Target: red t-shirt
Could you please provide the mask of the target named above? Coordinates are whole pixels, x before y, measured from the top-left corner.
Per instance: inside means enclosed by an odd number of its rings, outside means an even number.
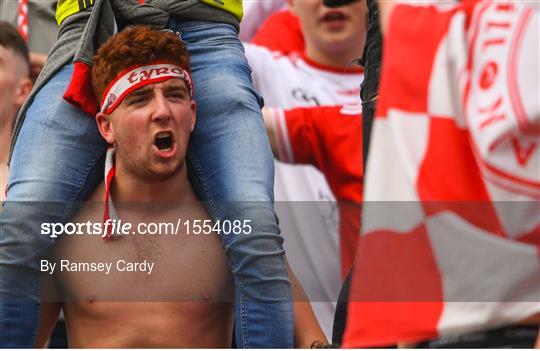
[[[284,10],[272,14],[262,25],[253,37],[252,39],[252,43],[265,47],[273,51],[278,51],[287,54],[293,52],[304,52],[304,39],[298,18],[288,10]]]

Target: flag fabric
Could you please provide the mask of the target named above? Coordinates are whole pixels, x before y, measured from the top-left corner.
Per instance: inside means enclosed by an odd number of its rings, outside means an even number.
[[[115,158],[116,150],[114,146],[109,146],[107,150],[106,157],[104,172],[105,189],[104,198],[104,204],[103,223],[105,224],[109,220],[118,220],[118,216],[115,209],[113,201],[110,195],[112,182],[116,172],[115,165]],[[109,240],[113,234],[111,230],[111,226],[106,226],[108,231],[104,237],[103,236],[104,240]]]
[[[362,234],[356,256],[344,347],[367,347],[416,342],[441,336],[488,329],[517,323],[532,316],[540,316],[540,161],[539,5],[525,2],[468,0],[443,6],[413,3],[397,5],[390,18],[384,41],[380,96],[372,133],[370,152],[366,168]]]
[[[17,21],[18,31],[22,38],[27,42],[28,40],[28,0],[19,0],[18,3]]]

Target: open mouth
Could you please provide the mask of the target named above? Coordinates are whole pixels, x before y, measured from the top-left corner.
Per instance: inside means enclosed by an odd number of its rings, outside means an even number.
[[[157,133],[154,139],[154,144],[157,148],[158,150],[162,152],[166,152],[171,150],[173,145],[173,137],[171,132],[161,132]]]
[[[334,10],[333,11],[329,11],[320,19],[325,22],[338,21],[345,20],[346,18],[345,14],[343,12]]]

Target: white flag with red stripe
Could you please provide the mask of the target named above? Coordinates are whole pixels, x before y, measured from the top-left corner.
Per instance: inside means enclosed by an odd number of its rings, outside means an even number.
[[[374,123],[366,175],[362,236],[357,253],[345,342],[346,347],[382,346],[403,342],[415,342],[444,335],[492,328],[517,323],[540,313],[540,141],[539,11],[537,5],[524,2],[464,1],[451,7],[398,5],[393,12],[385,38],[379,105]]]

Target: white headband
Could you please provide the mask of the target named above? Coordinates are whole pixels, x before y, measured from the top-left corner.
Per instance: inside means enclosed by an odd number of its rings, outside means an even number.
[[[190,98],[193,96],[193,87],[192,80],[188,72],[176,65],[168,63],[160,63],[156,62],[145,66],[137,66],[133,67],[121,74],[114,80],[110,83],[105,91],[101,104],[101,112],[109,114],[113,111],[129,93],[145,85],[161,82],[173,78],[178,78],[183,80],[186,84]]]

